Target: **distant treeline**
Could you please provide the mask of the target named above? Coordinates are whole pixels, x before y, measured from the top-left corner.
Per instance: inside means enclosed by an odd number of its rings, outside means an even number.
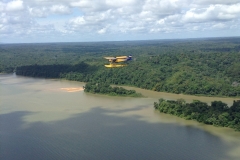
[[[234,101],[232,106],[228,108],[227,104],[224,103],[220,101],[213,101],[210,106],[206,103],[199,101],[196,100],[191,103],[187,103],[182,99],[180,99],[176,101],[169,100],[159,99],[159,102],[154,102],[154,108],[160,111],[161,112],[174,115],[189,120],[195,120],[202,123],[217,126],[225,127],[229,127],[234,129],[238,131],[240,131],[240,100],[236,101]]]
[[[110,84],[102,83],[97,83],[91,82],[87,83],[84,87],[84,91],[86,92],[93,93],[103,94],[113,96],[120,96],[137,97],[143,97],[142,94],[138,93],[137,94],[135,90],[128,90],[121,87],[111,87]]]
[[[51,78],[62,78],[76,81],[105,83],[119,85],[128,85],[151,90],[181,94],[219,96],[240,97],[240,38],[216,38],[214,39],[203,39],[152,41],[137,41],[94,43],[62,43],[10,45],[0,45],[0,72],[7,72],[15,70],[17,75]],[[131,55],[133,55],[133,61],[129,63],[127,67],[119,68],[105,68],[103,65],[109,63],[102,57],[109,56]]]
[[[86,76],[95,73],[96,69],[97,69],[96,66],[91,66],[83,62],[80,63],[75,65],[64,65],[66,64],[59,65],[61,64],[55,65],[33,65],[17,67],[16,72],[17,75],[29,76],[34,77],[53,78],[65,78],[70,80],[81,81],[87,82]],[[76,73],[76,76],[73,76],[74,73]]]

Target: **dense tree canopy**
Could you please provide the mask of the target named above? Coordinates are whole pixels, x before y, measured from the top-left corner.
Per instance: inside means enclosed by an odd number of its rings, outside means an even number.
[[[0,72],[11,72],[15,70],[18,75],[52,78],[62,78],[72,80],[87,82],[104,82],[110,84],[135,86],[146,89],[165,92],[199,95],[218,96],[227,96],[240,97],[240,38],[215,38],[210,39],[169,40],[149,41],[135,41],[113,42],[85,43],[60,43],[38,44],[0,44]],[[108,56],[131,55],[135,58],[127,67],[119,68],[105,68],[103,65],[109,63],[102,57]]]
[[[114,96],[120,96],[137,97],[141,97],[143,96],[139,93],[135,93],[137,92],[134,90],[128,90],[121,87],[113,87],[109,85],[111,84],[104,83],[100,83],[91,82],[87,83],[84,87],[84,91],[86,92],[93,93],[97,93],[109,95]]]
[[[199,122],[211,125],[234,128],[236,130],[240,131],[240,100],[238,101],[234,101],[232,106],[228,108],[227,104],[224,103],[220,101],[216,101],[212,102],[210,106],[206,103],[199,101],[194,101],[191,103],[187,103],[182,99],[176,100],[178,101],[173,101],[161,99],[159,99],[159,102],[154,102],[154,108],[157,109],[161,112],[178,116],[184,118],[188,120],[196,120]]]

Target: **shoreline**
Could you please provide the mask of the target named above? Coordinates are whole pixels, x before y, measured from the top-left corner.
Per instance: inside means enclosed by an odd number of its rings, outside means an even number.
[[[221,96],[207,95],[199,94],[193,95],[181,93],[177,94],[178,93],[164,92],[160,92],[152,90],[145,89],[133,86],[123,85],[110,85],[113,86],[121,87],[125,88],[123,87],[131,88],[135,88],[148,91],[152,91],[158,93],[173,94],[183,96],[189,96],[202,97],[217,98],[229,98],[236,99],[240,99],[240,95],[239,97],[233,97]]]
[[[163,94],[170,94],[179,95],[180,97],[189,96],[197,97],[201,97],[208,98],[206,97],[219,99],[221,98],[237,100],[240,100],[240,97],[233,97],[221,96],[201,95],[192,95],[181,93],[180,94],[168,92],[160,92],[152,90],[145,89],[136,87],[136,86],[120,85],[111,84],[111,86],[121,87],[126,88],[131,88],[136,89],[149,91]],[[77,81],[65,79],[66,78],[54,78],[38,77],[33,77],[29,76],[17,75],[14,73],[12,73],[12,75],[13,75],[21,77],[37,78],[41,79],[58,80],[63,80],[75,82],[85,83],[85,84],[89,82],[87,82]],[[5,73],[3,74],[7,74],[9,73]],[[11,75],[11,73],[9,74]]]
[[[144,96],[152,98],[156,98],[158,99],[163,98],[168,100],[172,100],[183,99],[188,103],[193,101],[194,100],[199,100],[203,102],[205,102],[209,104],[213,101],[221,101],[225,103],[226,103],[231,106],[232,105],[234,100],[240,100],[240,98],[234,97],[215,97],[201,96],[191,95],[179,94],[164,92],[160,92],[149,90],[139,88],[135,87],[125,86],[120,86],[127,89],[133,89],[140,93]]]
[[[122,87],[125,89],[131,89],[136,91],[137,92],[142,94],[144,96],[142,97],[135,97],[138,98],[158,98],[156,99],[163,98],[168,100],[172,100],[183,99],[187,102],[191,102],[194,100],[199,100],[203,102],[205,102],[209,104],[213,101],[221,101],[225,103],[227,103],[227,105],[232,105],[234,100],[240,100],[240,97],[221,97],[202,95],[194,95],[180,94],[164,92],[159,92],[151,90],[144,89],[132,86],[116,85],[110,85],[113,86]],[[41,79],[52,80],[67,81],[80,83],[84,83],[84,86],[87,82],[74,81],[61,78],[53,78],[35,77],[27,76],[17,75],[13,73],[11,74],[3,74],[6,75],[10,75],[22,77],[32,78]],[[121,96],[113,96],[116,97],[123,97]],[[74,88],[73,86],[72,88]],[[108,94],[107,96],[109,96]]]

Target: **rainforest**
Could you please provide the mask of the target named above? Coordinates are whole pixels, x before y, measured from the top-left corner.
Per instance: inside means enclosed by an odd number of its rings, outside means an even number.
[[[133,86],[150,90],[180,94],[213,96],[228,97],[240,97],[240,37],[233,37],[229,38],[215,38],[195,39],[173,40],[130,41],[112,42],[58,43],[22,44],[0,44],[0,72],[5,73],[14,72],[18,75],[35,77],[52,78],[59,78],[76,81],[100,83],[106,83],[116,85],[120,85]],[[133,55],[133,61],[129,62],[128,66],[120,68],[105,68],[104,65],[109,63],[102,57],[107,56],[121,56],[123,55]]]
[[[144,89],[160,92],[166,92],[179,94],[198,95],[221,97],[240,97],[240,37],[232,37],[230,38],[210,38],[200,39],[166,40],[136,41],[106,42],[72,43],[52,43],[30,44],[0,44],[0,73],[11,73],[15,72],[17,75],[34,77],[49,78],[54,78],[85,82],[85,92],[118,96],[143,97],[134,90],[127,90],[121,87],[111,87],[115,85],[128,86],[132,86]],[[234,101],[232,106],[228,106],[224,103],[219,101],[214,101],[209,105],[203,102],[195,101],[191,103],[187,103],[183,100],[172,101],[161,99],[157,102],[154,102],[154,107],[161,112],[178,116],[187,119],[195,120],[199,122],[211,125],[234,128],[236,130],[240,130],[239,126],[240,122],[239,111],[240,104],[239,101]],[[110,63],[102,57],[109,56],[124,56],[127,55],[133,55],[133,60],[124,67],[118,68],[105,68],[104,65]]]
[[[186,103],[184,99],[180,99],[176,101],[161,99],[159,99],[159,102],[154,102],[154,108],[158,110],[163,113],[171,114],[189,120],[195,120],[201,123],[217,126],[225,127],[229,127],[234,129],[238,131],[240,131],[240,100],[236,101],[234,101],[232,106],[228,106],[224,103],[220,101],[213,101],[210,106],[206,103],[196,100],[195,100],[191,103]]]
[[[134,90],[129,90],[125,89],[122,87],[113,87],[109,84],[105,83],[92,83],[94,82],[90,83],[91,82],[87,83],[84,87],[84,91],[87,92],[92,93],[103,94],[113,96],[120,96],[137,97],[142,97],[144,96],[140,93],[136,93],[136,91]]]

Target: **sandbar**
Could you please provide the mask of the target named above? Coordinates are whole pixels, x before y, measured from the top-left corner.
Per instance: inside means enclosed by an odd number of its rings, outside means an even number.
[[[59,89],[64,90],[68,92],[77,92],[85,90],[82,88],[84,87],[80,87],[78,88],[61,88]]]

